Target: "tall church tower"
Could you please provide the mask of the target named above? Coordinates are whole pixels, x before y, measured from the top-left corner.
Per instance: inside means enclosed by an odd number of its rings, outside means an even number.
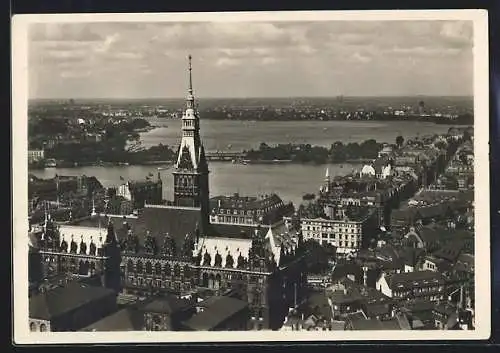
[[[188,58],[189,81],[188,94],[186,101],[186,109],[182,117],[182,137],[175,166],[174,174],[174,202],[175,206],[188,207],[201,207],[202,215],[208,226],[209,208],[209,189],[208,176],[209,172],[204,149],[200,136],[200,128],[199,115],[195,105],[192,82],[192,77],[191,54]]]

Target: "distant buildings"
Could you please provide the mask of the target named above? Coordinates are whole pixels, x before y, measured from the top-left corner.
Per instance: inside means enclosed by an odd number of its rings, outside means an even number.
[[[163,194],[162,181],[159,174],[156,181],[149,179],[149,178],[143,181],[129,181],[119,186],[116,192],[117,196],[121,197],[130,202],[133,210],[136,210],[144,208],[145,204],[162,204]]]
[[[290,216],[294,211],[293,204],[284,204],[280,197],[275,194],[267,195],[263,195],[259,197],[246,197],[235,194],[232,196],[221,196],[215,197],[210,200],[211,204],[210,222],[213,224],[226,224],[253,227],[260,225],[275,225],[282,222],[284,216]]]
[[[344,212],[343,217],[337,218],[333,215],[333,208],[326,207],[328,210],[332,210],[330,215],[327,219],[322,217],[316,218],[301,218],[300,223],[301,231],[305,240],[312,239],[322,244],[329,244],[335,246],[338,254],[348,254],[356,251],[367,245],[371,237],[377,230],[377,222],[375,210],[366,210],[357,214],[355,213],[349,215]],[[289,217],[285,217],[285,222],[289,223],[293,220]]]
[[[376,285],[377,289],[385,295],[396,300],[419,299],[424,299],[428,301],[437,301],[445,299],[445,290],[446,280],[442,274],[434,271],[416,271],[414,272],[408,272],[392,274],[387,274],[383,272],[378,279]]]
[[[44,159],[45,157],[45,151],[42,149],[39,150],[31,149],[29,150],[28,151],[28,164],[32,164],[36,162],[38,162]]]

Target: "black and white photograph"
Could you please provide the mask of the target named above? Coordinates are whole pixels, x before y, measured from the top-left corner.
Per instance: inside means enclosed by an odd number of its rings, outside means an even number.
[[[478,10],[435,11],[350,11],[145,14],[21,15],[13,18],[13,114],[14,336],[19,343],[266,341],[285,340],[361,340],[484,339],[490,336],[490,261],[488,127],[488,73],[487,14]]]

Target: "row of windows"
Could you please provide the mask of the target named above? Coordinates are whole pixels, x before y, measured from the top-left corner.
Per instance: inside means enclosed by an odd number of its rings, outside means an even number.
[[[344,235],[340,234],[317,233],[313,233],[312,232],[308,233],[305,233],[304,236],[307,240],[307,238],[326,239],[334,241],[358,241],[359,237],[357,234]]]
[[[231,209],[219,209],[219,214],[225,214],[232,215],[230,214],[237,215],[245,215],[245,211],[244,210],[240,210],[234,209],[231,211]],[[249,211],[246,211],[246,215],[251,216],[255,215],[255,211],[251,210],[247,210]],[[258,214],[260,214],[260,210],[259,209]]]
[[[159,279],[150,279],[139,277],[135,277],[129,276],[127,279],[127,284],[130,285],[140,287],[162,288],[167,289],[173,289],[176,291],[182,291],[180,289],[189,290],[192,284],[187,283],[183,283],[179,281],[172,282]]]
[[[434,286],[430,287],[422,287],[414,288],[413,290],[399,291],[394,291],[394,296],[397,297],[405,297],[411,294],[423,294],[436,292],[441,292],[445,289],[444,288],[443,286],[435,287],[437,286]]]
[[[240,224],[253,224],[254,222],[253,218],[251,217],[243,217],[219,216],[217,217],[211,217],[212,220],[215,221],[227,223]]]
[[[47,332],[47,325],[43,323],[39,325],[38,326],[35,322],[31,322],[30,325],[30,331],[33,332],[38,332],[36,331],[43,332]]]
[[[327,226],[326,225],[322,226],[307,225],[303,225],[302,229],[306,231],[322,231],[320,230],[326,231],[333,232],[331,231],[337,232],[341,232],[354,233],[361,232],[362,228],[361,225],[357,224],[352,225],[346,224],[348,225],[335,225],[332,227],[331,225]]]
[[[168,263],[163,266],[158,261],[154,264],[150,261],[143,263],[142,261],[138,261],[134,264],[133,260],[128,260],[126,270],[130,273],[143,273],[150,274],[172,276],[179,277],[183,274],[186,278],[191,275],[191,268],[186,264],[182,269],[180,265],[176,264],[173,267]]]

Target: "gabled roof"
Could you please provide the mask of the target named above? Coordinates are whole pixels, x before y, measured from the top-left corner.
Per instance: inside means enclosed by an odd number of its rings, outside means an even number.
[[[249,225],[250,226],[243,225],[221,224],[210,224],[208,236],[215,237],[234,238],[238,238],[251,239],[257,227]],[[261,232],[267,231],[267,227],[265,230],[262,227],[260,230]]]
[[[453,263],[456,262],[465,245],[463,240],[457,240],[459,241],[449,243],[437,250],[433,255],[436,257]]]
[[[95,331],[99,332],[120,331],[138,331],[142,330],[143,326],[143,318],[141,313],[134,308],[124,308],[84,328],[80,331]]]
[[[143,312],[148,312],[170,314],[174,314],[187,308],[194,303],[190,301],[185,299],[181,299],[173,295],[167,295],[169,296],[156,298],[152,300],[139,309]]]
[[[202,216],[200,208],[189,208],[169,206],[157,206],[147,205],[140,214],[133,230],[133,234],[139,237],[141,243],[143,243],[148,231],[150,232],[150,235],[156,238],[157,244],[162,244],[165,236],[168,234],[175,242],[177,252],[179,254],[187,234],[194,236],[196,232],[196,227],[202,224]]]
[[[234,298],[224,296],[215,301],[212,305],[206,308],[201,312],[195,315],[188,320],[184,322],[184,326],[185,326],[193,330],[204,331],[216,330],[221,323],[248,307],[248,303]]]
[[[53,289],[43,293],[32,296],[29,300],[29,317],[34,319],[51,320],[71,311],[81,307],[91,302],[115,295],[113,290],[101,287],[88,286],[78,282],[69,282],[66,286]]]
[[[391,289],[396,290],[401,288],[405,288],[425,286],[432,284],[444,283],[445,279],[441,273],[430,271],[416,271],[414,272],[409,272],[386,275],[385,276],[388,284]]]

